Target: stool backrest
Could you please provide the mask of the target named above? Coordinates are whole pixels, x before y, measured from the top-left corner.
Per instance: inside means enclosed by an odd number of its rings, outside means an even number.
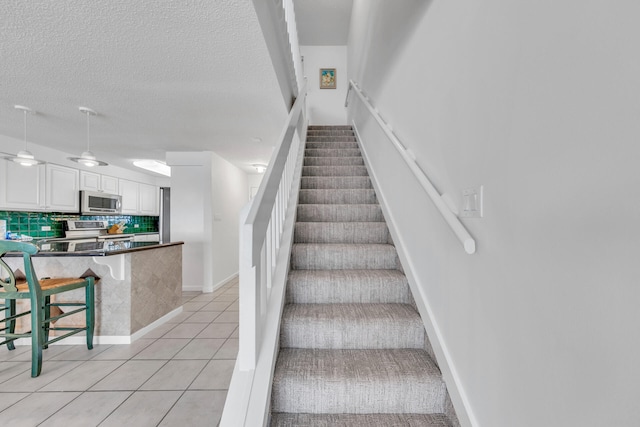
[[[31,255],[38,253],[38,248],[33,244],[25,242],[0,240],[0,276],[4,278],[0,282],[0,287],[4,288],[5,291],[16,292],[16,280],[14,272],[5,262],[2,258],[7,252],[21,252],[23,256],[25,274],[30,290],[32,286],[38,282],[31,260]]]

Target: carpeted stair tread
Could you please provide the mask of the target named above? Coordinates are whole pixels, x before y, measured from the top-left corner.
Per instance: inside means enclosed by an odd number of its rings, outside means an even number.
[[[349,148],[359,148],[355,137],[349,136],[316,136],[314,137],[308,137],[306,147],[308,149],[338,148],[342,149]]]
[[[368,177],[368,172],[365,166],[353,165],[355,166],[303,166],[302,171],[302,176],[339,176],[343,177],[348,176],[363,176]]]
[[[444,414],[327,414],[287,413],[273,413],[271,419],[271,427],[450,427],[452,426]]]
[[[297,208],[297,222],[384,222],[384,217],[381,208],[378,204],[362,204],[358,205],[354,204],[349,205],[343,204],[335,204],[331,205],[323,204],[308,204],[299,204]]]
[[[307,142],[305,146],[306,149],[359,149],[359,146],[355,139],[352,141],[323,141]]]
[[[410,303],[409,288],[406,276],[398,270],[291,270],[288,275],[286,295],[287,302],[300,304],[311,303]]]
[[[398,257],[394,246],[389,244],[327,244],[305,243],[295,243],[292,248],[291,259],[291,268],[309,270],[349,270],[372,269],[398,269]]]
[[[424,350],[408,349],[364,350],[333,350],[281,348],[276,364],[272,394],[272,412],[322,413],[443,413],[446,390],[439,371]]]
[[[282,318],[280,347],[330,349],[377,349],[410,348],[420,349],[424,347],[424,328],[420,317],[414,307],[408,304],[289,304],[285,306]]]
[[[341,166],[360,165],[364,165],[364,159],[360,156],[345,156],[341,157],[305,157],[303,160],[303,166]]]
[[[299,204],[378,204],[374,189],[301,189],[299,193]]]
[[[305,149],[305,156],[312,157],[348,157],[361,156],[361,153],[359,149]]]
[[[303,176],[301,179],[301,189],[373,189],[372,184],[369,177],[365,176]]]
[[[389,232],[385,222],[299,222],[295,224],[294,237],[294,243],[376,243],[383,244],[389,242]]]

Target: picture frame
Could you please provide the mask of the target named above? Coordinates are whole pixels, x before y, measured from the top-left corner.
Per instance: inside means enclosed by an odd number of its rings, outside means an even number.
[[[337,80],[336,69],[334,68],[320,68],[320,89],[336,89],[336,84]]]

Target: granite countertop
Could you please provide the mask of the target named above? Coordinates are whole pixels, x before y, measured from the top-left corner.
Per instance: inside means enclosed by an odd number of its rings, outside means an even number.
[[[39,248],[39,252],[32,257],[49,256],[61,256],[65,257],[90,256],[107,256],[134,252],[184,244],[182,241],[165,243],[151,242],[133,242],[129,241],[109,242],[90,242],[78,243],[66,241],[45,240],[41,241],[32,241]],[[20,253],[8,253],[7,256],[20,256]]]

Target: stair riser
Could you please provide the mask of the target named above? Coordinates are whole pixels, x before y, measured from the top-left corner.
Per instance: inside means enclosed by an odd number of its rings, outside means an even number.
[[[305,157],[303,165],[306,166],[345,166],[360,165],[364,165],[364,159],[360,156],[355,157]]]
[[[408,283],[405,276],[389,270],[375,271],[363,271],[353,270],[344,272],[302,271],[291,271],[288,277],[286,295],[287,303],[306,304],[312,303],[331,304],[360,303],[410,303],[410,293]]]
[[[305,146],[306,149],[359,149],[359,145],[355,142],[307,142]]]
[[[303,166],[302,171],[302,176],[368,176],[368,172],[366,166]]]
[[[396,269],[398,265],[398,261],[397,254],[394,247],[390,245],[331,245],[323,244],[319,245],[311,244],[294,244],[291,257],[291,265],[293,269],[310,270],[343,270],[366,269]]]
[[[305,156],[308,157],[357,157],[362,155],[359,149],[305,149]]]
[[[314,144],[325,143],[323,145],[347,145],[347,147],[332,147],[335,148],[351,148],[355,145],[357,149],[357,142],[355,137],[345,136],[307,136],[307,146],[310,144]],[[318,148],[333,148],[331,147],[315,147]],[[315,148],[313,147],[306,147],[309,148]]]
[[[346,205],[300,204],[297,209],[297,222],[384,222],[384,217],[382,211],[379,205],[375,204],[351,205]]]
[[[377,201],[374,190],[362,189],[351,189],[347,190],[335,189],[314,190],[308,189],[302,189],[299,194],[299,204],[373,204],[377,204]]]
[[[424,329],[420,317],[410,305],[398,304],[294,304],[285,306],[282,320],[280,345],[287,348],[348,349],[383,349],[406,348],[420,349],[424,347]]]
[[[270,427],[296,427],[303,426],[326,427],[450,427],[451,425],[444,414],[302,414],[280,413],[272,413]]]
[[[349,131],[353,132],[352,126],[348,125],[311,125],[309,126],[308,127],[308,131]]]
[[[364,223],[347,222],[343,223],[330,223],[324,222],[318,223],[300,222],[295,224],[294,243],[326,243],[355,244],[364,244],[368,243],[381,244],[389,243],[389,233],[386,224],[382,222]]]
[[[309,176],[301,178],[301,189],[372,189],[372,183],[368,177],[316,177]]]

